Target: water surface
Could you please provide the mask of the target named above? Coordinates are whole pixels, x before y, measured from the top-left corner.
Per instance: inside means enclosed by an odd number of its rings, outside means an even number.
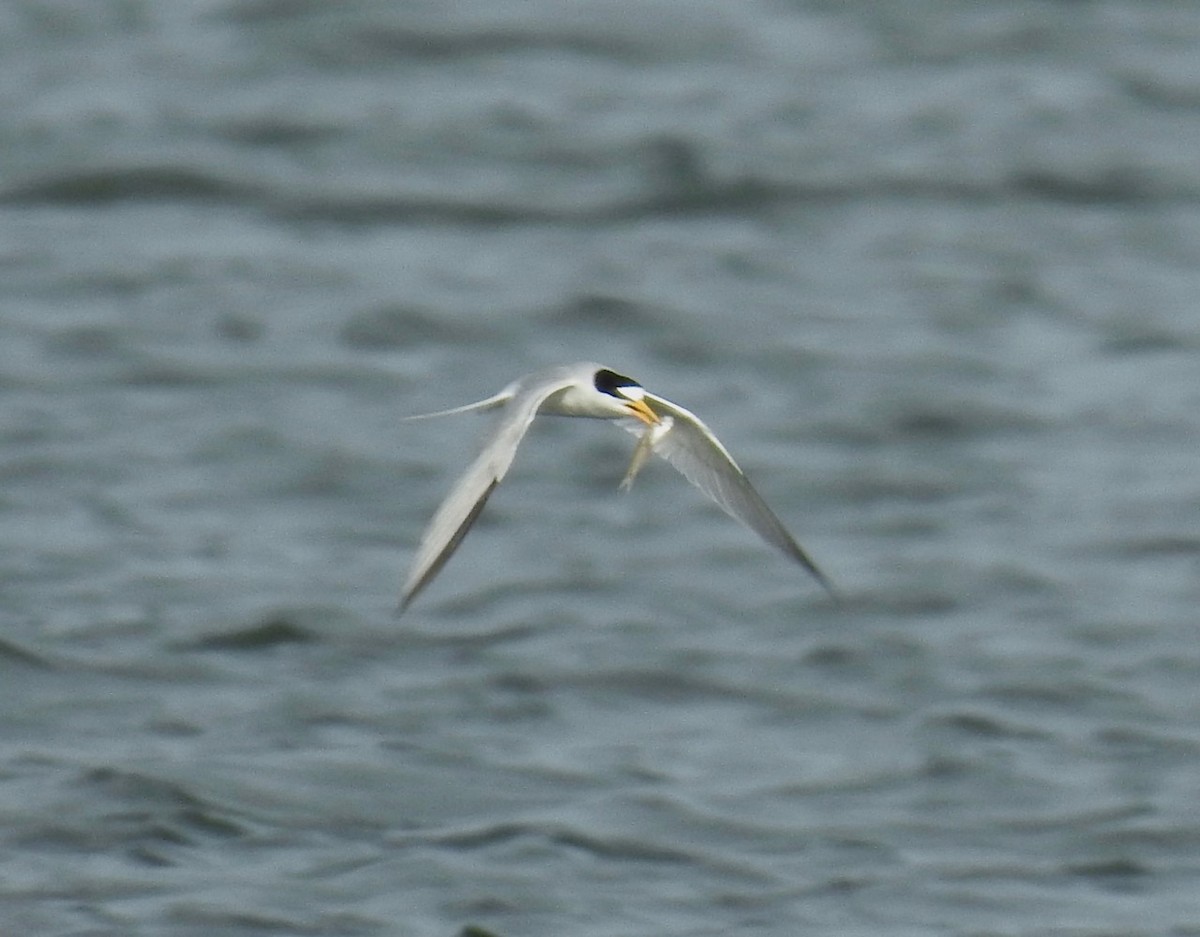
[[[1199,11],[1188,5],[1133,3],[504,3],[114,2],[10,4],[0,15],[0,582],[0,930],[44,934],[456,934],[471,925],[508,935],[1190,934],[1200,929],[1197,801],[1200,334]],[[573,420],[538,424],[460,555],[399,622],[392,615],[403,570],[423,526],[485,425],[475,417],[402,425],[398,417],[484,397],[527,370],[576,359],[600,360],[703,415],[847,598],[839,606],[658,463],[618,495],[632,440],[613,427]]]

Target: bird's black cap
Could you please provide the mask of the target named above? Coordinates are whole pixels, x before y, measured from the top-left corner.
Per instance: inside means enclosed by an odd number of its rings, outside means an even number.
[[[637,381],[607,369],[598,369],[594,376],[594,385],[596,390],[614,397],[621,397],[617,390],[620,388],[640,386]]]

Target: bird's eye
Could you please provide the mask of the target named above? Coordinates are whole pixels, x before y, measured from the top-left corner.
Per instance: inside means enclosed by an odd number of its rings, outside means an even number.
[[[641,387],[636,381],[607,369],[598,369],[594,376],[594,385],[596,390],[614,397],[629,399],[640,399],[643,393]]]

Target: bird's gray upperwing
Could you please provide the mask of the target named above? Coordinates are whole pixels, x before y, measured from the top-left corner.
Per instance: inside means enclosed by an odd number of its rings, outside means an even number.
[[[481,409],[501,408],[495,424],[478,454],[439,506],[424,531],[403,590],[398,613],[402,613],[416,596],[439,572],[455,551],[481,512],[488,498],[509,469],[517,449],[542,403],[550,396],[570,383],[569,379],[555,375],[547,378],[522,381],[479,403],[423,416],[436,416]]]
[[[805,568],[831,595],[836,594],[830,581],[798,544],[750,483],[727,450],[702,421],[688,410],[653,394],[646,393],[646,399],[656,412],[673,418],[674,424],[654,442],[654,452],[668,462],[690,482],[702,491],[728,514]],[[637,420],[619,420],[621,427],[638,436],[647,428]]]

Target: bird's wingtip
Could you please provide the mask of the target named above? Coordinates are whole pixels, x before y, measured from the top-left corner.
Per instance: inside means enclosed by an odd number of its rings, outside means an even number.
[[[844,598],[841,592],[823,571],[810,561],[804,565],[807,569],[817,581],[820,585],[828,598],[836,605],[840,605],[844,603]]]

